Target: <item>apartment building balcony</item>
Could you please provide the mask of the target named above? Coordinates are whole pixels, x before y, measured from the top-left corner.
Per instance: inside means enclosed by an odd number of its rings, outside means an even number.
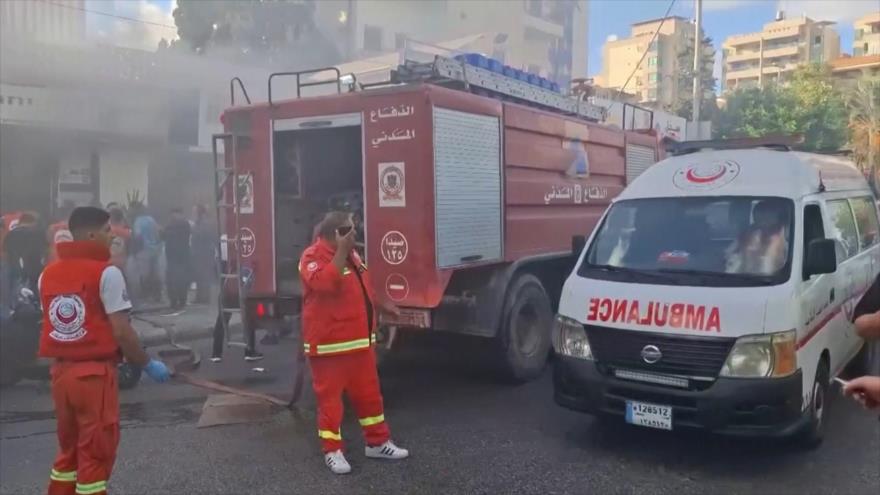
[[[752,67],[748,68],[733,70],[729,68],[726,72],[726,77],[728,80],[733,79],[758,78],[760,72],[758,67]]]
[[[794,43],[783,46],[769,49],[765,48],[763,55],[764,59],[770,58],[786,56],[800,56],[800,44]]]
[[[759,33],[754,33],[735,35],[728,38],[725,43],[725,47],[731,47],[729,48],[739,47],[743,47],[744,45],[755,44],[759,44],[762,38],[762,33],[758,32]]]
[[[523,16],[523,23],[525,28],[530,28],[545,34],[560,38],[564,36],[564,29],[562,24],[558,24],[545,18],[534,15],[530,12],[527,11]]]
[[[726,56],[726,61],[729,63],[740,62],[760,59],[761,55],[760,50],[756,50],[752,51],[746,51],[740,52]]]

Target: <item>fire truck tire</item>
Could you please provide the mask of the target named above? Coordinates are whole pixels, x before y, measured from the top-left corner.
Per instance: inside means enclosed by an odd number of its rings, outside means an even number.
[[[506,378],[518,383],[525,382],[539,377],[547,362],[551,347],[551,333],[553,317],[551,302],[540,280],[532,274],[520,274],[508,290],[502,317],[502,324],[497,339],[499,347],[502,369]]]

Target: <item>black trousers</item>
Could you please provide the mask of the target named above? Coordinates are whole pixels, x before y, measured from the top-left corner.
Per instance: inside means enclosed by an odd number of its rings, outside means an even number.
[[[188,263],[184,262],[168,260],[166,270],[166,283],[168,296],[170,304],[173,308],[183,308],[186,304],[189,287],[191,280]]]

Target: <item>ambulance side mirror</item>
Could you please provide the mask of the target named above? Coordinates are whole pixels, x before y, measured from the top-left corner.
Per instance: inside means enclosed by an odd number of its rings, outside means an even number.
[[[805,260],[804,272],[807,278],[814,275],[834,273],[837,269],[836,250],[835,240],[831,239],[814,239],[808,245]]]
[[[580,254],[583,250],[586,244],[586,237],[582,235],[576,235],[572,237],[572,255],[575,259],[579,257]]]

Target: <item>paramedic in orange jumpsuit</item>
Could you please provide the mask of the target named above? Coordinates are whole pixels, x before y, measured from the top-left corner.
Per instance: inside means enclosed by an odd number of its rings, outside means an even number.
[[[107,484],[114,464],[119,435],[119,413],[117,379],[117,365],[121,354],[132,364],[142,366],[147,374],[156,381],[165,382],[170,375],[164,364],[147,356],[130,324],[128,312],[131,308],[121,271],[109,262],[112,236],[109,223],[109,214],[100,208],[82,207],[74,210],[68,220],[74,241],[57,244],[59,260],[46,267],[39,281],[44,316],[40,338],[39,356],[55,359],[51,371],[51,385],[57,423],[59,450],[50,474],[48,495],[94,495],[107,493]]]
[[[365,456],[373,458],[402,460],[410,454],[392,442],[385,418],[373,346],[375,342],[376,309],[366,266],[354,250],[355,232],[350,213],[330,212],[318,227],[318,240],[303,252],[300,264],[300,274],[303,284],[303,311],[304,351],[309,358],[314,388],[318,403],[318,434],[321,440],[326,465],[336,474],[346,474],[352,470],[342,451],[343,445],[340,427],[343,416],[342,392],[346,393],[355,409],[366,440]],[[400,312],[392,303],[383,303],[381,309],[393,313]]]

